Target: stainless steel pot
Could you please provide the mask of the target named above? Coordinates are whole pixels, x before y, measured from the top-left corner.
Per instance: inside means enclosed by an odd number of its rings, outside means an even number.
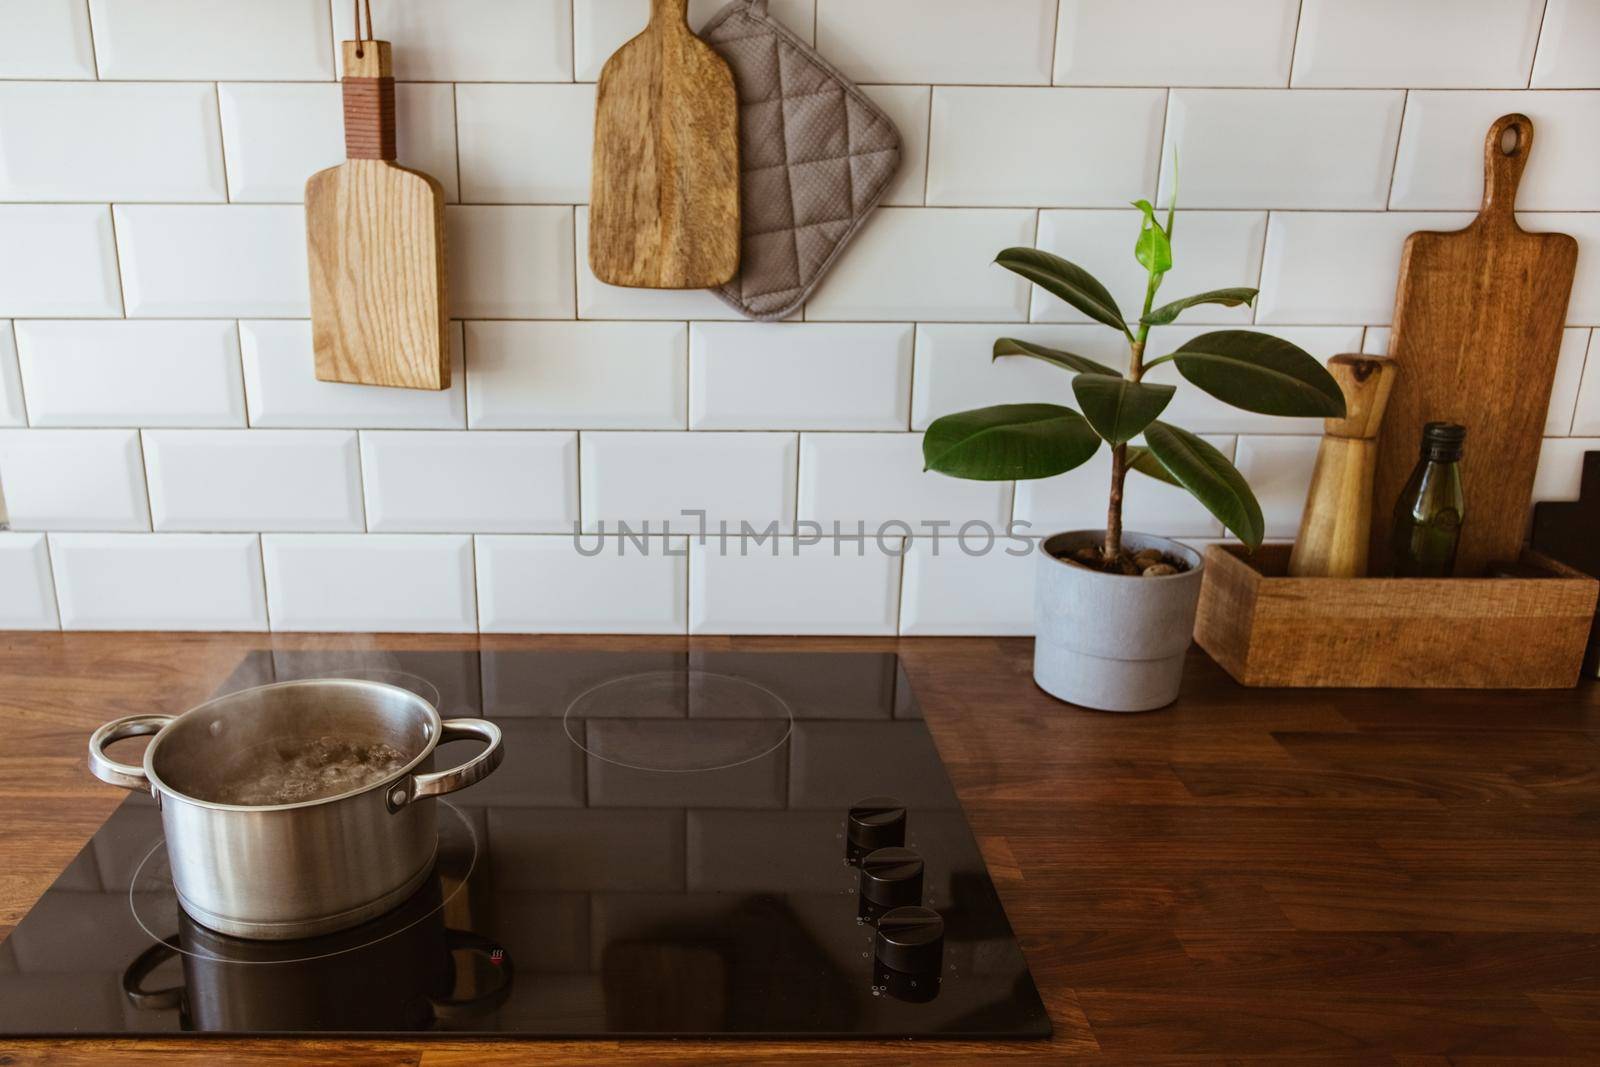
[[[429,702],[408,690],[372,681],[317,679],[279,683],[225,695],[177,716],[135,715],[105,724],[89,740],[89,767],[101,781],[133,790],[150,790],[160,807],[173,880],[182,909],[205,927],[236,937],[276,940],[317,936],[355,926],[400,904],[422,884],[432,869],[437,848],[436,806],[429,799],[463,789],[493,772],[504,754],[500,729],[485,719],[442,720]],[[281,742],[322,737],[390,745],[408,759],[399,770],[366,785],[332,797],[279,805],[244,805],[218,802],[228,785]],[[442,740],[481,739],[488,746],[463,765],[433,772],[433,751]],[[104,749],[117,740],[152,734],[141,767],[117,762]]]

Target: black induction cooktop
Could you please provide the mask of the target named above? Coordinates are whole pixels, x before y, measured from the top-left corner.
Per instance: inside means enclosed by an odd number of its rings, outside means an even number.
[[[523,1037],[1047,1038],[1052,1027],[898,659],[888,654],[493,652],[383,652],[251,654],[222,691],[311,676],[368,677],[415,689],[449,717],[485,715],[503,728],[507,752],[502,767],[440,808],[440,858],[429,882],[397,910],[353,930],[314,940],[270,943],[239,940],[209,931],[180,912],[171,884],[157,808],[148,796],[131,794],[0,947],[0,1035],[27,1036],[440,1034]],[[470,753],[470,742],[440,748],[440,767]]]

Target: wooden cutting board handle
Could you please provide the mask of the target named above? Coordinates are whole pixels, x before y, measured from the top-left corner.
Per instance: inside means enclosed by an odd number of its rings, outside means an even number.
[[[1515,206],[1519,185],[1534,143],[1534,128],[1531,119],[1519,112],[1500,117],[1492,124],[1485,138],[1485,186],[1480,214],[1473,223],[1473,227],[1516,229]]]
[[[1343,418],[1327,419],[1298,536],[1290,557],[1289,574],[1295,577],[1364,577],[1367,571],[1372,494],[1377,455],[1377,439],[1395,380],[1395,365],[1389,359],[1362,355],[1339,355],[1329,361],[1328,368],[1346,396],[1347,415]]]
[[[393,162],[397,157],[395,93],[391,44],[385,40],[343,41],[344,76],[342,82],[346,150],[348,159],[379,159]]]

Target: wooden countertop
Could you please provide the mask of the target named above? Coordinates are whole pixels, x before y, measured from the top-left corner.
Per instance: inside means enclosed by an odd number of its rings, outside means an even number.
[[[258,648],[711,648],[900,651],[1055,1024],[1053,1044],[650,1042],[547,1043],[206,1041],[24,1042],[0,1048],[0,1064],[129,1061],[154,1064],[277,1063],[402,1064],[587,1063],[624,1056],[641,1061],[747,1064],[794,1060],[873,1064],[937,1061],[1086,1062],[1150,1065],[1228,1062],[1388,1063],[1419,1067],[1497,1062],[1600,1063],[1600,684],[1557,693],[1246,690],[1194,653],[1182,700],[1173,709],[1133,717],[1092,713],[1057,704],[1031,685],[1029,641],[978,639],[778,639],[12,634],[0,636],[0,932],[7,934],[124,796],[90,778],[83,763],[86,735],[103,720],[140,711],[181,711],[207,696],[246,651]]]

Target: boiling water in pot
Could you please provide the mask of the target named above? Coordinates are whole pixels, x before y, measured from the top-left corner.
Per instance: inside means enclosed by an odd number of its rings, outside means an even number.
[[[217,803],[258,806],[299,803],[331,797],[372,785],[401,769],[410,760],[406,754],[386,743],[325,736],[307,739],[278,739],[252,750],[246,760],[213,789],[207,798]]]

